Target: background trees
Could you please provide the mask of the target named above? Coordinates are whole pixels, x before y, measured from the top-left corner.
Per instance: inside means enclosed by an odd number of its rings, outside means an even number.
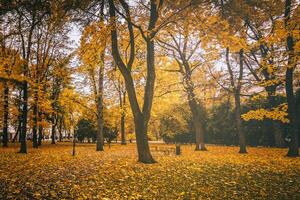
[[[79,2],[75,1],[37,1],[5,2],[1,8],[1,26],[0,35],[1,43],[0,58],[1,125],[3,146],[7,146],[9,140],[15,141],[20,138],[21,144],[20,152],[26,153],[26,138],[30,138],[35,149],[42,144],[42,139],[51,135],[51,143],[71,137],[79,120],[84,118],[97,123],[97,143],[96,150],[103,150],[104,140],[103,127],[117,128],[121,134],[111,131],[115,137],[120,137],[122,144],[126,144],[126,135],[137,142],[139,161],[146,163],[155,162],[151,154],[148,140],[164,140],[168,142],[195,142],[197,150],[205,150],[205,142],[232,145],[240,144],[240,153],[246,153],[246,145],[289,146],[288,156],[298,156],[298,125],[299,55],[299,3],[295,1],[245,1],[241,0],[225,1],[142,1],[108,0]],[[80,39],[79,43],[71,44],[70,39],[76,39],[73,32],[78,32]]]

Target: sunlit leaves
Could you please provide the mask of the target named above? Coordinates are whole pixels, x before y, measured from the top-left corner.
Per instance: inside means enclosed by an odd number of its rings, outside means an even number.
[[[46,145],[40,150],[30,150],[31,153],[26,156],[14,153],[16,147],[0,150],[0,194],[2,199],[90,199],[94,198],[99,199],[216,199],[228,198],[233,199],[298,199],[300,179],[299,170],[300,163],[298,159],[289,159],[283,156],[286,150],[267,148],[249,148],[249,155],[236,155],[237,147],[229,147],[209,146],[209,152],[195,152],[193,147],[182,145],[183,155],[177,157],[173,155],[165,155],[154,151],[153,155],[159,163],[151,165],[145,165],[136,162],[136,155],[135,145],[122,146],[113,144],[111,149],[105,149],[105,153],[94,151],[94,145],[78,145],[76,158],[71,156],[71,144],[63,144],[54,146]],[[170,148],[174,145],[166,146],[154,145],[160,148]]]

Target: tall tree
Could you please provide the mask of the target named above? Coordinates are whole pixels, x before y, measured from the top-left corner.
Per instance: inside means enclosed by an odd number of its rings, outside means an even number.
[[[295,26],[299,28],[299,24],[297,25],[296,23],[296,25],[291,22],[292,8],[292,0],[286,0],[285,3],[284,22],[286,31],[288,32],[286,40],[286,45],[288,58],[286,71],[285,76],[285,89],[287,98],[288,110],[288,115],[290,130],[291,140],[289,145],[289,149],[287,155],[291,157],[295,157],[299,156],[299,149],[298,136],[297,123],[296,104],[293,83],[294,75],[294,71],[296,67],[297,63],[296,59],[297,60],[295,52],[295,42],[291,32],[294,29],[291,27]]]

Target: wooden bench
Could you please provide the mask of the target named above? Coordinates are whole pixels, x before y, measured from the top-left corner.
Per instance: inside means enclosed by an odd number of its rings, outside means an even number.
[[[175,147],[166,147],[160,146],[156,146],[154,147],[150,147],[151,152],[157,153],[161,153],[165,155],[170,155],[174,154],[175,156],[175,149],[176,151]]]

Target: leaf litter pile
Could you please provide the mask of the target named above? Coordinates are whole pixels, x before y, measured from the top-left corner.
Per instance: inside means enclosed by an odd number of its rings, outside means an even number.
[[[157,150],[153,154],[158,163],[149,165],[138,163],[136,159],[136,146],[132,144],[126,146],[114,145],[110,149],[106,148],[104,152],[95,152],[95,145],[89,144],[78,145],[75,158],[71,155],[72,145],[67,143],[53,145],[47,144],[38,149],[30,149],[27,155],[17,154],[18,147],[0,148],[0,199],[290,199],[300,199],[300,158],[285,158],[286,149],[261,148],[249,148],[248,154],[240,155],[236,147],[207,146],[209,151],[203,152],[195,152],[192,146],[182,146],[182,156],[167,155]],[[166,145],[154,145],[156,149]]]

